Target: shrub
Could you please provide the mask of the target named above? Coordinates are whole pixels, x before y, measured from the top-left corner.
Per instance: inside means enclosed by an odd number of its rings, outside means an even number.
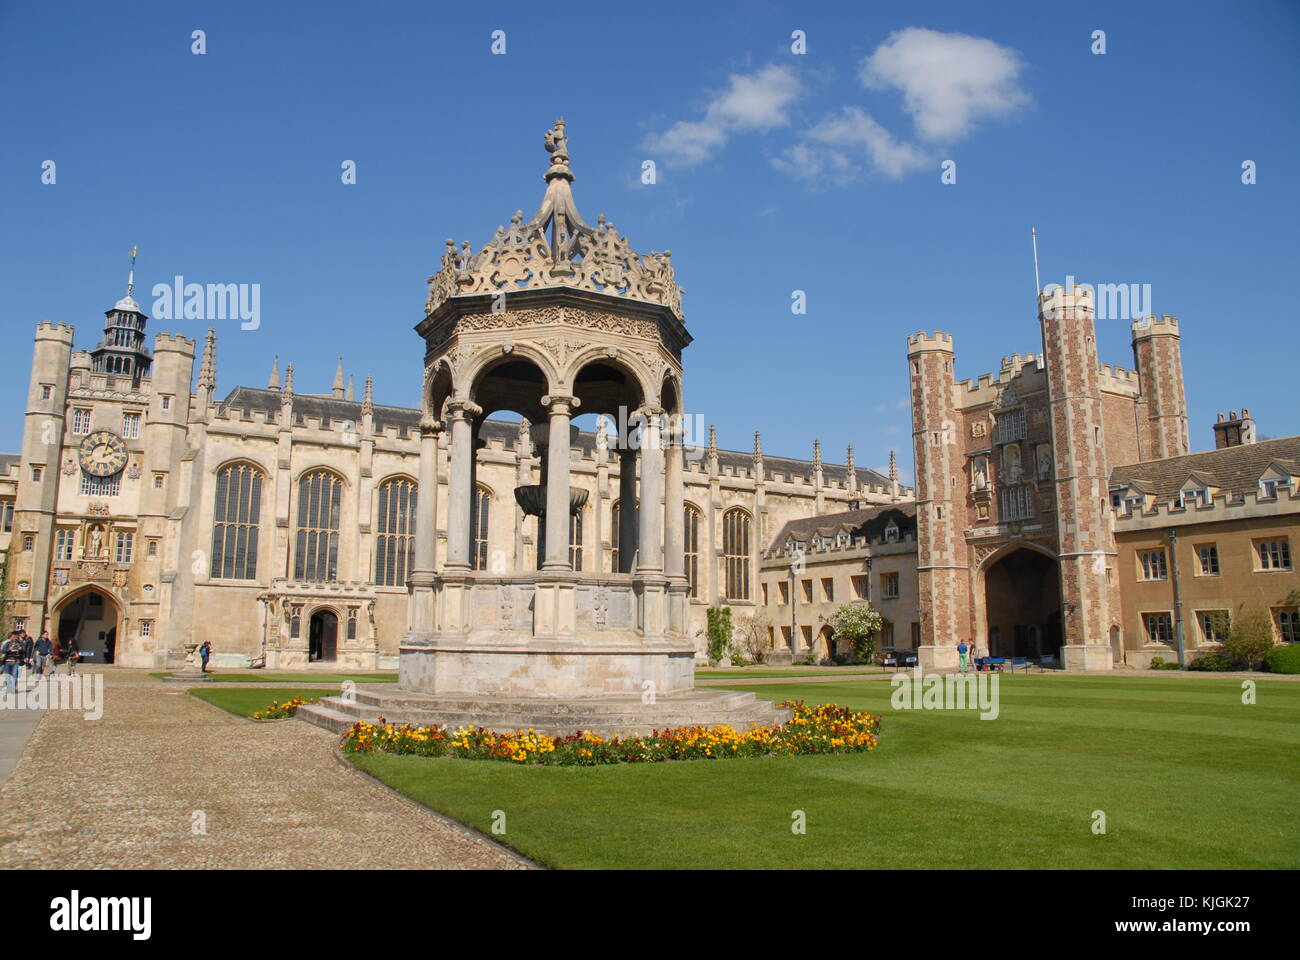
[[[740,665],[741,661],[752,663],[763,663],[772,645],[771,635],[772,625],[770,620],[763,611],[759,610],[749,617],[741,621],[736,630],[740,642],[732,647],[732,656],[733,664]]]
[[[1275,647],[1269,651],[1265,658],[1265,666],[1269,672],[1288,674],[1300,674],[1300,644],[1289,643]]]
[[[840,606],[831,616],[828,621],[836,638],[851,642],[853,648],[854,662],[860,664],[868,664],[873,661],[875,652],[875,637],[882,627],[884,620],[883,616],[866,604],[853,603]]]
[[[1200,656],[1189,664],[1188,669],[1196,671],[1222,672],[1229,671],[1232,667],[1232,661],[1230,657],[1222,653],[1215,652]]]
[[[1273,623],[1270,614],[1265,610],[1255,607],[1248,608],[1242,607],[1233,619],[1228,637],[1222,641],[1223,652],[1248,669],[1255,669],[1260,665],[1273,646]]]
[[[1157,670],[1177,670],[1182,669],[1177,661],[1165,661],[1163,657],[1156,656],[1152,658],[1150,665],[1150,669]]]
[[[706,613],[707,621],[707,635],[708,639],[707,654],[710,665],[716,665],[726,656],[732,644],[732,634],[733,630],[730,607],[710,607]]]

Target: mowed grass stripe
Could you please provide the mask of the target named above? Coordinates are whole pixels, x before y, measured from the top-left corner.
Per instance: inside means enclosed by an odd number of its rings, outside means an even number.
[[[502,763],[372,755],[357,757],[357,765],[444,813],[489,831],[493,810],[506,811],[507,832],[501,839],[543,862],[560,867],[727,868],[1053,867],[1074,869],[1296,867],[1300,862],[1296,832],[1289,827],[1300,783],[1293,738],[1283,736],[1279,721],[1300,722],[1300,686],[1261,680],[1258,706],[1239,706],[1239,688],[1220,679],[1183,681],[1153,690],[1141,679],[1004,677],[1000,720],[982,722],[974,712],[891,710],[889,685],[877,681],[748,687],[766,698],[832,702],[883,714],[880,749],[867,755],[689,762],[592,768],[517,767]],[[799,809],[808,816],[807,834],[791,834],[791,813]],[[1091,834],[1093,810],[1107,814],[1107,834]]]

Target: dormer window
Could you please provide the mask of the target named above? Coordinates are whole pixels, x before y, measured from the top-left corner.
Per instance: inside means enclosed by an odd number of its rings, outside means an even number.
[[[898,542],[900,531],[898,525],[892,521],[886,527],[884,531],[884,541],[887,543]]]
[[[1279,490],[1284,490],[1289,489],[1291,482],[1291,477],[1280,478],[1276,477],[1271,477],[1260,480],[1260,496],[1269,499],[1276,499],[1279,495]]]
[[[1195,506],[1199,503],[1206,506],[1212,505],[1212,495],[1209,487],[1192,488],[1188,487],[1180,491],[1176,500],[1176,506],[1183,509]]]

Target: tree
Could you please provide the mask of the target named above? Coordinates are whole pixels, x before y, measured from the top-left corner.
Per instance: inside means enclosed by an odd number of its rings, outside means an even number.
[[[740,622],[737,631],[740,649],[746,659],[754,663],[762,663],[772,645],[771,637],[772,623],[764,611],[758,610],[751,616]]]
[[[723,606],[709,608],[706,615],[707,621],[707,634],[708,640],[707,655],[710,665],[717,665],[727,654],[731,645],[733,629],[730,607]]]
[[[1261,608],[1242,606],[1232,620],[1228,636],[1222,643],[1224,651],[1235,660],[1243,664],[1246,669],[1256,669],[1274,645],[1273,623],[1269,612]]]
[[[870,663],[875,653],[875,637],[882,627],[884,620],[883,616],[867,604],[853,603],[840,606],[827,621],[833,630],[836,639],[850,642],[853,646],[855,663]]]

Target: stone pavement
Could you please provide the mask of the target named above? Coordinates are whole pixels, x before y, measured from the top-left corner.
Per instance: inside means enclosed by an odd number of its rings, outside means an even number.
[[[298,721],[259,723],[238,717],[188,695],[185,688],[157,681],[134,682],[120,674],[106,681],[104,717],[88,722],[79,711],[50,710],[40,719],[24,753],[0,791],[0,868],[216,869],[231,868],[523,868],[526,864],[493,843],[408,802],[339,762],[333,750],[337,737]],[[0,721],[0,752],[22,735],[15,720]],[[206,835],[191,831],[198,811],[206,821]]]

